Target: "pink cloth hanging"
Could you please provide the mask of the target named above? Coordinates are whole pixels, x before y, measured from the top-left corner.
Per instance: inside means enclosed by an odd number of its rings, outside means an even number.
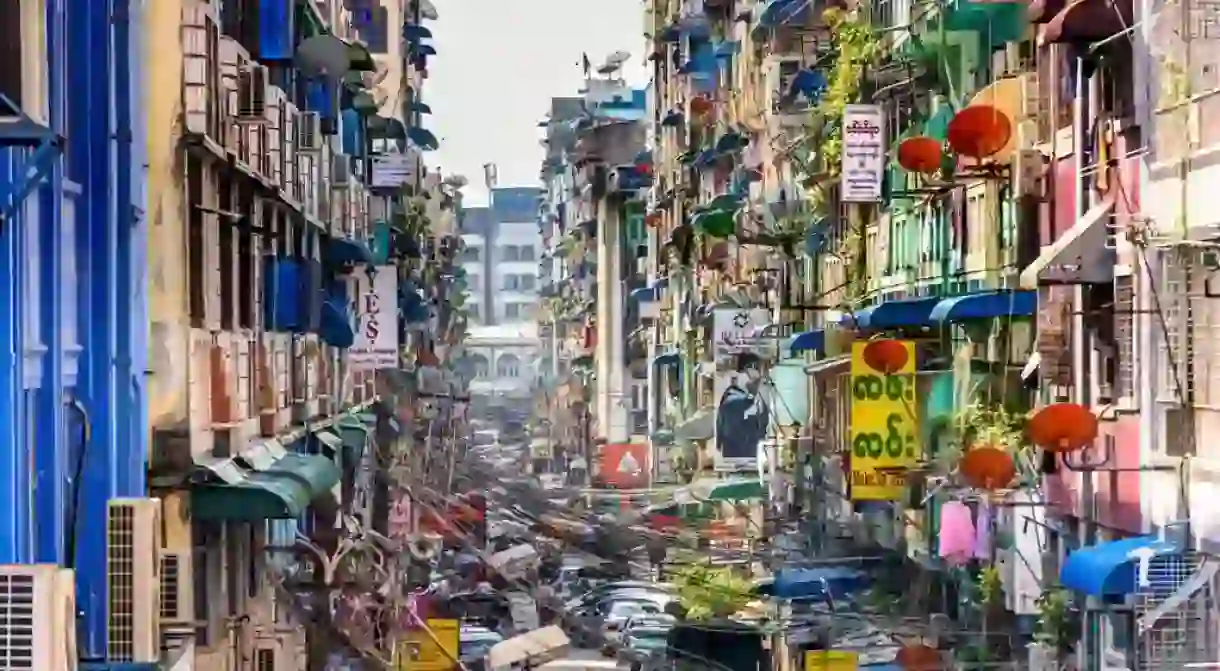
[[[952,564],[964,564],[973,556],[976,539],[976,532],[970,507],[958,501],[948,501],[941,506],[938,542],[939,556]]]
[[[973,553],[974,558],[986,560],[991,559],[992,515],[990,504],[987,500],[981,500],[978,505],[978,512],[976,522],[976,532]]]

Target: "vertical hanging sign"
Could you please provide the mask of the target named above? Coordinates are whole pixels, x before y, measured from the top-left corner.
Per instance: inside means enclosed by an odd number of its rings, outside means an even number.
[[[357,330],[354,343],[349,350],[349,362],[353,370],[398,369],[399,360],[397,286],[397,272],[395,266],[379,266],[371,273],[364,268],[356,268],[351,274],[357,285],[356,300],[356,316]]]
[[[904,498],[906,490],[906,471],[915,466],[920,458],[916,385],[916,354],[913,342],[899,341],[907,353],[905,365],[890,374],[875,370],[867,361],[864,352],[869,342],[853,342],[850,374],[852,395],[851,402],[850,448],[851,496],[852,501],[892,501]]]
[[[869,203],[882,201],[882,185],[886,167],[885,132],[885,121],[881,105],[850,104],[845,106],[842,122],[841,179],[841,201],[847,203]]]

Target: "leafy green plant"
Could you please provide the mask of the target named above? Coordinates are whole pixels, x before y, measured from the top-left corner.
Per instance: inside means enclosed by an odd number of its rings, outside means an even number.
[[[1003,596],[1002,578],[998,568],[994,566],[986,566],[980,571],[977,579],[977,583],[981,600],[984,606],[989,607],[998,604],[1002,600]]]
[[[1025,413],[1012,410],[1001,404],[986,403],[977,401],[966,406],[955,415],[953,421],[953,428],[958,446],[963,450],[976,445],[987,445],[1011,451],[1019,449],[1025,441]]]
[[[705,619],[713,617],[726,617],[743,609],[754,597],[752,591],[752,581],[730,568],[693,564],[684,567],[672,575],[672,581],[676,589],[679,601],[685,609],[687,619]]]
[[[1034,638],[1036,642],[1063,652],[1070,651],[1079,637],[1078,624],[1074,617],[1072,595],[1068,590],[1061,588],[1051,588],[1044,591],[1037,600],[1038,614],[1034,629]]]
[[[846,11],[832,7],[824,12],[823,19],[830,31],[832,45],[837,54],[827,85],[815,113],[823,118],[823,131],[819,151],[823,169],[833,175],[837,175],[841,164],[842,140],[841,124],[847,105],[856,102],[859,96],[866,67],[875,61],[881,51],[881,41],[866,19],[857,11]]]

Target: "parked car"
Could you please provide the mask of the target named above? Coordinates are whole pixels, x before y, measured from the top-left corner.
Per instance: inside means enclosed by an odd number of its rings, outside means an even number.
[[[470,671],[483,671],[485,667],[485,658],[492,647],[504,640],[503,636],[495,631],[481,626],[463,626],[460,631],[459,658],[463,665]]]
[[[664,624],[636,625],[626,629],[615,651],[618,662],[626,665],[633,671],[646,671],[664,662],[671,626]]]
[[[629,618],[624,624],[622,628],[623,634],[629,634],[634,628],[672,628],[678,619],[671,614],[662,612],[663,613],[645,613]]]
[[[636,595],[628,597],[620,596],[608,597],[565,614],[564,624],[574,642],[582,647],[601,649],[605,653],[612,653],[614,643],[617,639],[622,626],[630,617],[646,613],[661,613],[664,605],[653,599]]]

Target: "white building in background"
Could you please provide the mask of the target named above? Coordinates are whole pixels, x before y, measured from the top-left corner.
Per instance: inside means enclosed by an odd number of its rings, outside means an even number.
[[[474,377],[469,389],[477,402],[480,395],[488,405],[498,405],[505,401],[528,401],[532,396],[537,373],[537,365],[541,352],[537,324],[530,322],[471,327],[464,344],[467,360],[472,368]]]
[[[509,324],[533,321],[539,301],[539,264],[543,250],[542,236],[538,228],[539,208],[542,191],[536,187],[494,188],[491,193],[491,206],[492,228],[487,234],[492,243],[489,247],[490,281],[489,291],[494,296],[495,324]]]

